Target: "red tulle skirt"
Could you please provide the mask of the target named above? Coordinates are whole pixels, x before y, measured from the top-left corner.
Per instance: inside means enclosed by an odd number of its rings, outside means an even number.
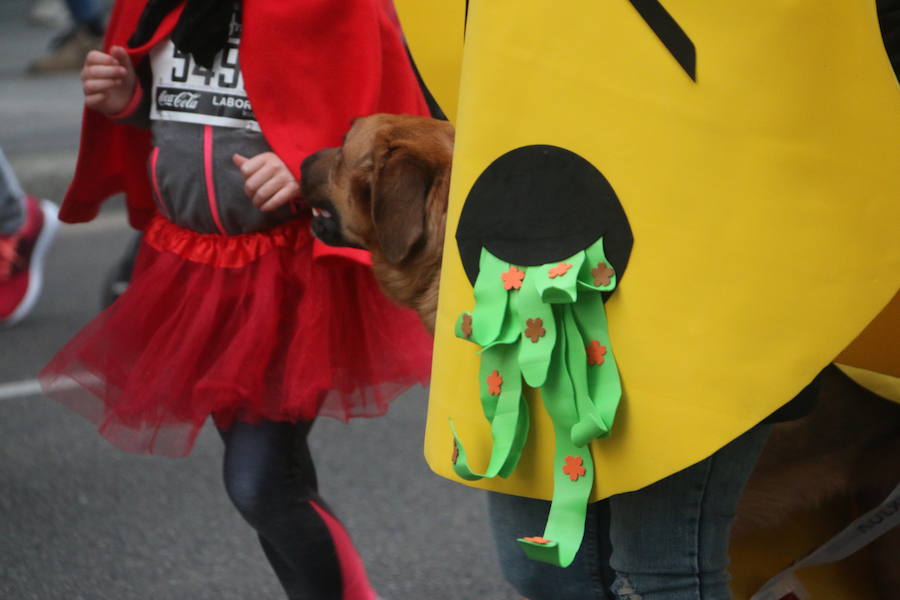
[[[73,337],[40,374],[45,391],[96,424],[104,437],[125,450],[177,456],[187,455],[207,417],[213,414],[219,427],[227,428],[235,419],[253,422],[263,419],[281,421],[311,420],[320,415],[342,419],[384,415],[391,400],[415,383],[426,384],[430,373],[431,339],[413,312],[396,306],[381,293],[368,268],[342,258],[315,259],[307,219],[292,221],[267,232],[234,236],[194,233],[157,217],[146,232],[128,291]]]

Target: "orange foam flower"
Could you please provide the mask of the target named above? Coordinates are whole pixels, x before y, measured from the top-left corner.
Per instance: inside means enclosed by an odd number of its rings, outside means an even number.
[[[523,280],[525,276],[525,272],[520,270],[516,266],[511,266],[508,271],[501,274],[504,289],[508,290],[517,289],[515,290],[521,289]]]
[[[503,382],[503,378],[500,375],[498,370],[494,370],[486,379],[486,382],[488,386],[488,393],[491,395],[500,395],[502,386]]]
[[[572,265],[564,262],[548,270],[548,274],[551,279],[553,279],[560,276],[564,276],[572,267]]]
[[[605,360],[605,355],[607,352],[607,348],[599,343],[597,340],[593,340],[586,348],[587,358],[589,365],[602,365]]]
[[[551,540],[538,536],[533,536],[531,537],[527,537],[521,538],[525,541],[537,544],[544,545],[551,543]]]
[[[472,316],[468,314],[464,314],[462,317],[461,330],[467,339],[471,337],[473,331],[472,324]]]
[[[527,327],[524,332],[525,337],[530,339],[534,343],[546,335],[546,331],[543,326],[543,322],[541,318],[536,318],[534,319],[527,319],[526,322]]]
[[[605,262],[598,262],[597,266],[590,271],[594,279],[594,285],[598,287],[607,286],[610,284],[611,278],[614,274],[614,270]]]
[[[565,464],[562,469],[564,474],[568,475],[571,481],[577,481],[582,476],[586,475],[586,470],[583,464],[583,460],[581,457],[569,456],[565,456]]]

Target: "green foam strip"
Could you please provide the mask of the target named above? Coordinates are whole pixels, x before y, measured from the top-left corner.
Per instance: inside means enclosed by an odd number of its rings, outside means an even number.
[[[573,442],[579,445],[589,443],[591,439],[608,436],[613,424],[622,392],[621,383],[614,353],[610,341],[603,301],[599,294],[592,294],[573,307],[577,332],[572,336],[587,342],[576,360],[584,360],[585,374],[591,406],[579,405],[580,415],[580,422],[572,431]],[[586,358],[586,347],[596,341],[607,350],[601,365],[588,365]]]
[[[551,354],[556,343],[557,335],[556,325],[552,306],[544,303],[536,286],[532,268],[528,270],[518,300],[518,311],[517,320],[522,336],[519,343],[518,358],[523,375],[527,384],[535,388],[539,388],[544,384],[550,364]],[[523,334],[528,328],[528,319],[533,321],[540,319],[542,326],[546,331],[545,335],[534,342]]]
[[[603,248],[603,241],[601,237],[600,239],[585,250],[585,258],[578,275],[578,286],[583,289],[607,292],[615,288],[617,281],[616,275],[609,260],[606,257]],[[605,265],[612,271],[608,285],[595,285],[593,269],[598,268],[601,263]]]
[[[543,405],[551,418],[555,434],[554,488],[550,512],[543,535],[518,540],[529,558],[567,567],[575,557],[583,537],[585,513],[595,477],[589,442],[609,435],[621,395],[621,384],[609,337],[602,292],[612,291],[617,279],[605,256],[602,238],[586,249],[559,263],[517,268],[524,273],[521,289],[505,289],[503,276],[512,267],[482,249],[479,275],[475,285],[475,306],[472,313],[464,313],[456,323],[456,335],[480,345],[479,387],[484,414],[491,425],[493,443],[487,468],[481,474],[470,468],[467,455],[452,420],[450,425],[458,453],[453,469],[462,478],[469,480],[511,475],[518,463],[527,440],[531,417],[528,403],[523,392],[523,382],[542,391]],[[471,317],[469,337],[462,325]]]
[[[509,268],[508,264],[496,258],[488,252],[483,251],[480,260],[480,271],[474,287],[475,306],[472,312],[473,328],[472,340],[482,346],[486,346],[495,341],[500,334],[504,320],[509,295],[503,286],[501,275]]]
[[[542,537],[554,543],[548,544],[539,544],[520,539],[520,545],[530,558],[563,567],[570,565],[582,543],[588,501],[594,480],[593,461],[588,447],[577,447],[571,442],[569,431],[578,419],[577,409],[571,399],[575,392],[572,377],[567,368],[566,338],[562,338],[554,353],[554,363],[543,391],[544,404],[553,422],[555,436],[554,489],[548,521]],[[564,469],[569,461],[580,461],[583,472],[574,482]],[[560,315],[560,321],[572,320],[571,313]],[[560,328],[566,328],[566,323],[560,323]]]
[[[502,346],[487,350],[482,354],[481,377],[481,396],[485,414],[491,424],[493,443],[492,450],[487,469],[482,473],[475,472],[469,466],[462,442],[454,431],[454,437],[460,453],[453,468],[460,477],[469,480],[494,477],[503,472],[510,473],[518,462],[525,441],[518,439],[527,436],[528,419],[527,408],[522,392],[522,378],[515,359],[515,354]],[[491,387],[488,383],[489,379],[498,376],[502,379],[499,395],[491,393]]]
[[[522,332],[519,322],[517,318],[518,307],[520,303],[520,291],[512,290],[507,295],[507,306],[503,316],[503,322],[500,331],[495,340],[484,346],[480,352],[483,352],[498,345],[513,344],[518,342]]]
[[[578,275],[585,258],[584,253],[580,252],[572,257],[558,263],[545,264],[538,267],[529,267],[526,278],[534,278],[534,283],[543,301],[550,304],[569,303],[575,302],[577,298],[577,287]],[[562,272],[561,265],[568,265],[569,269]]]

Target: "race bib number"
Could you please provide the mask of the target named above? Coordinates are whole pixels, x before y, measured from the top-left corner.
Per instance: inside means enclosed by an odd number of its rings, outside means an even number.
[[[217,55],[210,70],[196,63],[191,55],[178,50],[170,39],[158,44],[151,52],[150,58],[153,75],[152,100],[150,118],[156,120],[165,120],[237,128],[247,128],[260,131],[246,94],[238,59],[240,24],[235,22],[226,46]]]

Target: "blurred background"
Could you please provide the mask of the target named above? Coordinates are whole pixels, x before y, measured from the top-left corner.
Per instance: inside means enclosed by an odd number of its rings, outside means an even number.
[[[217,433],[207,427],[190,457],[178,460],[125,454],[104,442],[87,422],[41,396],[33,379],[52,354],[100,309],[103,283],[133,237],[118,198],[93,223],[62,227],[47,260],[44,291],[34,311],[21,324],[0,331],[0,600],[280,599],[284,597],[252,533],[227,500],[220,477],[222,448]],[[433,476],[422,459],[425,400],[425,390],[415,389],[396,402],[388,417],[346,425],[322,418],[313,429],[312,442],[323,495],[347,525],[365,561],[374,586],[385,600],[512,600],[518,596],[501,580],[486,524],[484,494]],[[33,74],[28,68],[48,55],[48,46],[56,38],[56,48],[90,43],[90,35],[72,31],[63,5],[43,0],[0,0],[0,144],[26,192],[60,203],[74,167],[83,99],[77,70]]]

